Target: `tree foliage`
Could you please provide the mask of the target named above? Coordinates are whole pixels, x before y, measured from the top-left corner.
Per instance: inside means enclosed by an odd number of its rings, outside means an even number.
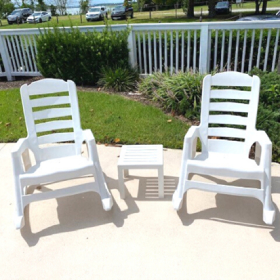
[[[0,19],[2,18],[6,18],[7,15],[11,13],[14,9],[14,4],[10,1],[12,0],[0,0]]]
[[[89,0],[80,0],[79,5],[80,9],[80,13],[84,14],[88,11],[89,5]]]
[[[38,2],[36,6],[36,10],[39,11],[46,11],[47,10],[47,6],[45,2],[42,0],[38,0]]]

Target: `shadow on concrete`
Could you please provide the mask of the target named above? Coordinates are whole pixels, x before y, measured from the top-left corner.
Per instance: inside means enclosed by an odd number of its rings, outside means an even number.
[[[130,215],[139,212],[139,209],[133,199],[129,199],[129,193],[128,198],[124,203],[126,203],[126,210],[122,211],[119,206],[114,197],[112,195],[113,201],[113,208],[108,212],[103,210],[102,203],[99,194],[92,192],[85,193],[59,198],[57,198],[57,212],[59,223],[44,229],[39,232],[35,233],[32,232],[29,218],[29,204],[25,209],[25,225],[21,230],[21,234],[29,246],[35,246],[42,237],[65,232],[69,232],[87,228],[94,227],[110,223],[112,223],[117,227],[122,227],[126,218]],[[116,189],[118,185],[118,181],[108,177],[104,174],[109,190]],[[51,190],[46,187],[42,187],[42,191],[46,191]]]
[[[139,180],[138,191],[138,192],[137,196],[132,198],[133,199],[137,201],[170,201],[172,200],[172,196],[174,192],[176,189],[178,182],[178,177],[168,176],[164,176],[164,198],[159,198],[158,195],[158,178],[156,177],[143,177],[139,176],[129,175],[130,176],[124,179],[125,183],[126,197],[126,201],[129,194],[129,192],[126,186],[126,182],[130,181],[131,180]]]
[[[195,220],[200,219],[214,220],[215,221],[243,226],[270,229],[270,233],[276,242],[280,242],[280,216],[279,210],[275,204],[274,204],[276,212],[276,217],[273,225],[267,225],[262,221],[263,213],[263,204],[258,200],[254,198],[219,194],[215,194],[216,207],[203,210],[195,213],[189,214],[187,210],[187,204],[188,196],[191,196],[192,190],[189,190],[184,197],[182,207],[177,213],[183,225],[188,226],[192,224]],[[273,176],[272,179],[272,193],[280,193],[280,177]],[[227,184],[226,181],[210,176],[203,176],[204,178],[209,179],[216,183],[223,184]],[[245,180],[237,180],[230,183],[238,186],[242,186]]]

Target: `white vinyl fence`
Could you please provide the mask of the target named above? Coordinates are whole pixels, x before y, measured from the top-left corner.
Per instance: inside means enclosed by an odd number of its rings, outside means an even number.
[[[141,74],[150,74],[155,71],[170,71],[171,73],[179,71],[198,71],[202,73],[209,72],[213,70],[223,71],[232,71],[249,72],[254,66],[263,70],[272,71],[276,68],[279,54],[279,32],[280,26],[279,21],[260,21],[258,22],[222,22],[210,23],[134,24],[128,26],[131,30],[128,40],[130,52],[129,57],[132,65],[138,67]],[[19,29],[15,30],[0,30],[0,49],[2,61],[0,59],[0,76],[6,76],[8,80],[12,80],[15,76],[36,76],[40,75],[36,65],[36,36],[40,35],[40,29]],[[87,26],[78,28],[83,32],[102,31],[105,26]],[[127,25],[113,25],[112,30],[117,31],[127,28]],[[72,28],[64,28],[70,32]]]

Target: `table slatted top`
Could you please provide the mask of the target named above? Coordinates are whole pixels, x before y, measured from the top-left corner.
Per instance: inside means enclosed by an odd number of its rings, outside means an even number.
[[[159,166],[163,165],[163,146],[161,145],[124,145],[122,147],[118,163],[118,166],[127,166],[131,167],[136,166]]]

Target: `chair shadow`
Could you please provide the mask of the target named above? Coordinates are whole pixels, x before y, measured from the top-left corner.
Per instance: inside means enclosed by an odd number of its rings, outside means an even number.
[[[110,223],[112,223],[117,227],[122,227],[126,218],[130,215],[139,212],[139,209],[133,199],[129,199],[125,201],[126,205],[126,210],[122,211],[120,208],[113,195],[112,194],[113,204],[112,210],[108,211],[103,210],[102,203],[99,194],[92,192],[88,192],[79,194],[60,198],[56,198],[57,204],[57,214],[59,223],[51,226],[35,233],[32,232],[30,223],[29,210],[30,212],[29,204],[25,209],[25,225],[21,230],[21,235],[30,247],[35,246],[42,237],[65,232],[69,232],[87,228],[94,227]],[[109,191],[118,187],[118,180],[108,177],[104,174]],[[49,191],[48,187],[42,187],[42,191]]]
[[[254,198],[248,197],[236,196],[220,194],[219,193],[215,195],[216,207],[203,210],[195,213],[189,214],[187,210],[187,200],[188,196],[192,190],[189,190],[184,197],[182,207],[177,213],[183,225],[188,226],[192,224],[196,220],[200,219],[213,220],[219,222],[250,227],[271,229],[270,233],[275,241],[280,242],[280,215],[278,207],[274,204],[276,212],[276,217],[273,225],[266,225],[263,221],[263,204],[258,200]],[[279,193],[280,185],[280,177],[272,177],[272,193]],[[226,181],[210,176],[200,176],[219,184],[227,184]],[[236,180],[230,184],[243,186],[241,185],[242,180]]]
[[[124,179],[126,192],[126,197],[129,192],[126,186],[126,182],[130,181],[131,180],[139,180],[138,191],[137,196],[132,198],[133,199],[137,201],[170,201],[172,200],[172,196],[175,191],[178,184],[178,177],[168,176],[164,176],[164,198],[159,198],[158,193],[158,178],[156,177],[144,177],[138,176],[130,175]]]

